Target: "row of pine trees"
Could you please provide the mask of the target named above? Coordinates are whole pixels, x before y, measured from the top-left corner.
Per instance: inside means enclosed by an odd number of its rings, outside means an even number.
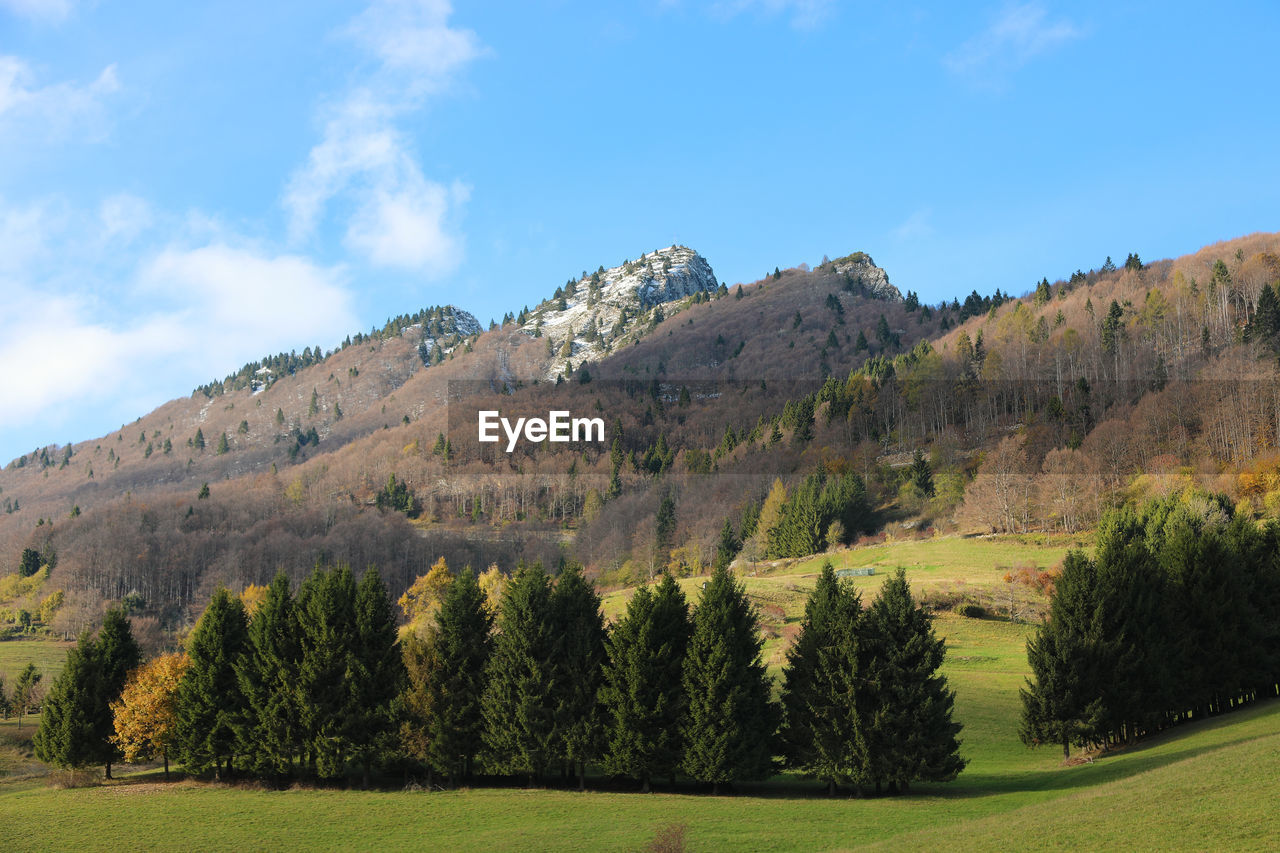
[[[285,575],[278,575],[253,614],[227,590],[217,591],[193,632],[172,693],[167,727],[149,741],[167,760],[171,752],[190,772],[218,777],[251,776],[277,783],[300,777],[339,780],[382,772],[422,773],[451,786],[485,772],[530,782],[574,774],[583,788],[589,767],[634,780],[647,792],[655,781],[686,777],[719,792],[725,784],[768,778],[785,766],[822,780],[833,793],[839,784],[897,793],[915,781],[950,781],[964,767],[952,714],[953,695],[938,671],[944,653],[925,612],[913,602],[903,573],[888,579],[870,607],[826,565],[808,604],[797,642],[788,654],[780,702],[760,656],[763,642],[756,614],[741,583],[723,566],[709,578],[693,611],[672,577],[636,591],[620,621],[606,629],[599,595],[578,565],[565,564],[554,579],[537,564],[516,569],[494,614],[474,574],[466,568],[449,580],[431,628],[398,636],[392,608],[376,570],[367,571],[358,584],[347,567],[315,572],[294,594]],[[112,610],[97,639],[84,634],[52,691],[35,745],[42,760],[68,767],[107,764],[120,758],[122,719],[131,702],[126,675],[141,659],[122,612]]]
[[[1028,655],[1034,678],[1023,692],[1022,738],[1027,744],[1056,743],[1069,756],[1070,746],[1095,747],[1128,742],[1190,719],[1199,720],[1238,708],[1259,698],[1280,695],[1280,528],[1275,523],[1262,528],[1245,516],[1236,514],[1226,497],[1194,494],[1154,500],[1138,508],[1127,507],[1111,512],[1100,525],[1095,560],[1073,551],[1065,560],[1051,602],[1049,619],[1028,642]]]

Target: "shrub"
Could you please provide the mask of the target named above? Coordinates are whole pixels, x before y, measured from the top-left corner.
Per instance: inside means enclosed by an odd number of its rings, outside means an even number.
[[[980,605],[970,602],[964,602],[959,604],[954,608],[954,612],[958,615],[966,618],[979,619],[983,619],[988,617],[988,613],[986,609]]]

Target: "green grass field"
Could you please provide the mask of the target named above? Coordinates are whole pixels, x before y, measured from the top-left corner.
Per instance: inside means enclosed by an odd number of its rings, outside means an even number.
[[[1279,829],[1280,700],[1174,731],[1128,750],[1066,768],[1056,747],[1031,752],[1016,740],[1017,691],[1027,671],[1023,646],[1029,627],[1004,621],[970,620],[942,613],[934,627],[948,642],[947,676],[957,693],[956,713],[970,765],[953,784],[916,786],[909,796],[879,799],[825,798],[816,783],[785,777],[763,785],[741,785],[733,797],[497,788],[443,792],[307,790],[270,791],[186,782],[162,783],[154,770],[95,787],[59,791],[21,769],[22,746],[14,746],[8,728],[0,728],[0,770],[8,753],[13,774],[0,781],[0,850],[68,849],[360,849],[387,848],[470,850],[520,849],[643,850],[665,826],[682,825],[689,850],[833,850],[858,848],[996,850],[1043,848],[1152,850],[1271,849]],[[966,556],[969,539],[920,551],[920,568],[903,558],[911,578],[954,570],[980,580],[999,549],[985,539]],[[758,605],[781,608],[785,625],[802,610],[807,566],[787,574],[747,579]],[[624,595],[612,595],[611,606],[620,609]],[[689,580],[692,600],[700,581]]]
[[[48,639],[17,639],[0,641],[0,673],[8,689],[12,688],[13,682],[20,671],[29,663],[34,663],[41,671],[43,685],[50,685],[63,666],[67,650],[74,647],[75,643]]]

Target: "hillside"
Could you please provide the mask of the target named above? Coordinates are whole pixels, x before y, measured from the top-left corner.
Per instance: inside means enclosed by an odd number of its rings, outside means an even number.
[[[488,331],[462,310],[444,306],[398,317],[323,354],[255,362],[98,440],[37,450],[0,470],[0,565],[13,565],[25,547],[57,558],[50,586],[66,590],[80,615],[67,624],[91,622],[100,602],[135,592],[170,629],[183,624],[217,584],[264,583],[279,566],[298,577],[316,563],[377,564],[397,592],[441,555],[453,566],[577,558],[608,583],[629,583],[665,566],[684,574],[711,563],[727,518],[744,560],[766,558],[774,546],[751,528],[775,477],[793,491],[807,475],[859,475],[867,494],[856,529],[819,533],[811,548],[837,547],[883,531],[1086,530],[1108,504],[1193,483],[1227,493],[1260,515],[1280,512],[1275,413],[1272,348],[1280,329],[1263,296],[1279,273],[1280,236],[1263,234],[1215,245],[1175,260],[1101,267],[1037,286],[1022,297],[971,295],[929,306],[899,292],[863,252],[731,286],[718,282],[709,263],[690,248],[671,247],[573,279]],[[603,444],[525,444],[512,455],[475,442],[475,412],[482,407],[530,417],[555,408],[602,417],[610,433]],[[413,497],[408,515],[373,506],[393,474]],[[914,449],[923,451],[934,491],[926,494],[903,479]],[[661,537],[655,521],[664,499],[675,509]]]

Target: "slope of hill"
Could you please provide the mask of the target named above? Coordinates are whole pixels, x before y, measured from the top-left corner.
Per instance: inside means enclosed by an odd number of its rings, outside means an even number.
[[[881,514],[872,524],[913,517],[924,527],[1079,530],[1110,502],[1191,481],[1253,502],[1258,513],[1280,509],[1280,466],[1267,461],[1277,420],[1259,388],[1274,385],[1274,367],[1258,357],[1276,334],[1259,319],[1280,235],[1253,235],[1174,260],[1081,272],[1017,299],[978,296],[929,306],[899,292],[862,252],[731,288],[719,284],[704,258],[677,246],[575,280],[522,317],[479,334],[455,308],[400,317],[309,365],[256,384],[257,368],[234,375],[215,392],[175,400],[103,439],[31,453],[0,471],[0,565],[12,564],[25,546],[58,555],[53,581],[71,592],[112,599],[138,589],[175,626],[214,584],[263,583],[279,565],[300,574],[317,562],[377,563],[397,590],[439,556],[476,565],[573,556],[623,582],[666,564],[685,572],[710,561],[727,518],[740,543],[775,476],[792,488],[810,472],[858,473]],[[604,444],[527,444],[511,455],[475,443],[475,411],[482,406],[526,416],[556,408],[603,417],[610,429]],[[371,506],[392,475],[414,494],[413,520]],[[922,448],[937,486],[932,497],[905,487],[901,469]],[[674,503],[673,527],[658,538],[655,517],[664,498]],[[1192,381],[1219,375],[1249,376],[1265,385]],[[455,322],[443,339],[431,325],[446,315]]]

